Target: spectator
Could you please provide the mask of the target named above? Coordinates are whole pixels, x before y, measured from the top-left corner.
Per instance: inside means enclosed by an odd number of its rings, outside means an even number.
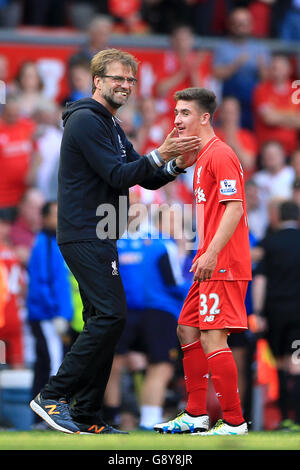
[[[36,108],[33,116],[38,126],[35,136],[35,140],[38,158],[32,165],[30,175],[30,183],[42,192],[45,200],[55,200],[57,197],[57,188],[58,166],[62,133],[59,123],[59,113],[60,109],[58,105],[51,101],[44,101]]]
[[[0,209],[0,258],[1,264],[5,271],[5,277],[7,281],[7,292],[3,306],[4,310],[4,324],[0,329],[0,340],[5,342],[6,346],[6,364],[12,368],[19,368],[24,366],[23,330],[23,322],[20,314],[21,302],[21,298],[24,287],[24,279],[22,267],[13,249],[9,244],[9,236],[11,225],[8,211]]]
[[[283,20],[286,15],[286,14],[290,7],[290,4],[291,0],[275,0],[272,4],[271,10],[270,21],[270,37],[273,38],[279,38],[279,37],[281,33],[281,27]],[[264,1],[268,1],[270,0],[266,0]]]
[[[32,396],[36,396],[39,391],[47,382],[50,376],[55,374],[62,361],[64,353],[63,340],[68,328],[73,313],[71,295],[69,272],[65,264],[56,241],[57,211],[57,202],[46,202],[42,209],[42,229],[37,236],[28,263],[28,275],[29,279],[27,299],[28,319],[35,341],[36,357],[34,367],[34,375]]]
[[[19,69],[14,83],[12,84],[15,88],[18,98],[20,109],[21,115],[27,117],[31,117],[37,105],[45,99],[45,96],[43,92],[44,85],[41,77],[39,73],[38,68],[36,63],[32,61],[26,61],[22,63]]]
[[[239,101],[234,97],[228,97],[230,96],[224,98],[223,102],[221,104],[218,115],[219,119],[216,128],[216,135],[222,140],[232,147],[239,159],[243,168],[245,180],[249,179],[253,174],[256,169],[257,150],[258,152],[256,137],[254,133],[248,129],[241,128],[241,110]]]
[[[241,107],[241,123],[242,127],[253,129],[252,110],[252,96],[254,88],[260,78],[265,76],[266,68],[269,58],[269,53],[268,49],[256,40],[251,38],[253,21],[251,14],[246,8],[236,8],[230,13],[228,21],[229,37],[222,42],[215,51],[214,60],[214,76],[223,82],[223,97],[230,95],[235,97],[240,101]]]
[[[266,229],[265,236],[265,237],[271,234],[276,232],[279,228],[280,222],[280,208],[281,204],[287,200],[287,198],[278,196],[276,197],[272,197],[269,201],[267,206],[268,216],[268,225]]]
[[[293,192],[292,197],[293,201],[297,203],[300,210],[300,179],[296,179],[293,184]]]
[[[107,0],[99,2],[92,0],[73,0],[72,2],[68,2],[68,19],[72,26],[77,29],[82,30],[86,30],[88,26],[92,20],[99,10],[99,8],[104,9],[105,13],[107,13]]]
[[[226,32],[226,19],[232,8],[233,0],[221,0],[223,1],[215,0],[184,0],[184,3],[189,12],[189,22],[193,27],[197,35],[204,36],[223,36]]]
[[[292,97],[293,93],[291,75],[292,70],[289,58],[281,54],[277,54],[272,57],[268,79],[258,84],[254,90],[253,101],[253,105],[255,124],[255,129],[260,149],[264,142],[270,140],[275,140],[280,141],[288,157],[298,146],[298,133],[300,129],[300,106],[293,102]]]
[[[16,97],[12,95],[8,95],[6,100],[0,120],[0,166],[1,170],[0,175],[0,207],[9,207],[14,213],[26,189],[28,173],[31,165],[31,161],[34,151],[33,137],[36,125],[32,120],[20,116],[20,108]]]
[[[291,166],[286,164],[286,158],[284,150],[281,144],[276,141],[269,141],[264,144],[261,150],[262,162],[262,169],[255,174],[253,178],[259,189],[260,204],[262,204],[264,208],[266,208],[270,199],[276,197],[285,198],[289,198],[291,194],[292,183],[294,179],[294,172]]]
[[[277,0],[250,0],[248,8],[252,15],[255,21],[254,20],[253,28],[252,32],[255,37],[265,38],[269,38],[271,33],[272,9]]]
[[[2,112],[2,106],[4,102],[5,104],[7,92],[6,86],[8,74],[8,61],[6,56],[2,54],[0,54],[0,116]]]
[[[249,180],[245,182],[245,190],[247,213],[249,228],[249,230],[254,236],[258,241],[264,237],[268,223],[268,214],[266,208],[260,204],[259,195],[259,189],[257,185],[254,180]]]
[[[143,155],[151,151],[162,143],[166,135],[171,131],[173,123],[166,117],[159,116],[156,106],[156,100],[150,97],[142,99],[139,103],[139,108],[141,125],[138,127],[137,134],[137,148],[140,154]]]
[[[41,210],[44,203],[44,198],[42,193],[37,188],[30,188],[24,194],[18,209],[18,216],[12,225],[10,237],[15,250],[20,260],[24,266],[26,266],[37,234],[41,227]]]
[[[137,112],[135,104],[132,104],[125,108],[119,110],[117,115],[119,120],[120,120],[120,125],[135,147],[136,149],[137,147],[137,127],[136,123],[137,117]]]
[[[172,95],[179,89],[196,86],[202,86],[207,85],[210,78],[210,57],[208,53],[193,50],[194,44],[194,38],[193,33],[190,27],[186,25],[182,25],[174,28],[171,35],[171,49],[164,54],[163,65],[159,64],[160,69],[157,72],[157,80],[156,95],[161,100],[160,105],[160,111],[168,115],[173,120],[174,99]]]
[[[279,34],[279,38],[283,40],[290,41],[300,41],[300,4],[299,0],[288,0],[288,4],[287,9],[282,21]]]
[[[142,20],[142,17],[140,12],[142,4],[142,0],[108,0],[108,6],[109,14],[113,17],[115,21],[115,25],[114,30],[119,33],[139,34],[148,32],[148,27],[145,21]]]
[[[3,327],[4,327],[5,323],[5,318],[4,311],[6,300],[8,293],[7,279],[3,262],[0,259],[0,332]]]
[[[291,165],[294,171],[294,176],[295,180],[298,179],[300,179],[300,148],[298,148],[292,153],[291,158]]]
[[[114,24],[113,20],[110,16],[106,15],[96,15],[90,23],[87,30],[87,42],[82,49],[73,55],[70,59],[70,66],[74,61],[77,62],[78,60],[85,59],[90,61],[94,55],[100,51],[108,48],[113,29]]]
[[[8,62],[7,57],[3,54],[1,54],[0,57],[0,80],[7,82],[8,72]]]
[[[282,421],[280,425],[280,429],[299,431],[300,427],[300,369],[298,361],[292,360],[300,335],[300,319],[299,315],[300,295],[300,249],[299,208],[294,201],[286,201],[280,205],[280,226],[278,231],[263,240],[261,244],[265,254],[256,269],[256,275],[254,279],[254,289],[255,303],[259,317],[261,328],[265,333],[276,361],[279,380],[279,398],[278,403],[281,414]],[[260,321],[263,316],[264,322]]]
[[[24,24],[29,25],[42,26],[57,27],[61,27],[66,25],[67,19],[67,0],[44,0],[43,2],[39,2],[39,0],[26,0],[25,2],[21,2],[24,4],[23,19]]]
[[[144,0],[142,4],[142,18],[148,25],[152,33],[165,34],[170,34],[177,23],[182,22],[189,24],[190,18],[189,8],[185,1],[181,0]]]
[[[0,28],[15,28],[19,26],[21,22],[22,18],[22,2],[19,0],[2,0],[0,4]]]
[[[92,78],[90,70],[90,62],[86,58],[82,57],[78,57],[77,61],[73,56],[73,58],[69,65],[68,69],[68,73],[70,88],[70,95],[63,100],[63,107],[66,103],[75,101],[82,98],[91,97],[92,89]]]

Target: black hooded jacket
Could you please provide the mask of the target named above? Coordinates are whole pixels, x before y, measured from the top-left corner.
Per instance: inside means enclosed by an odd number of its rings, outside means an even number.
[[[111,113],[103,106],[92,98],[85,98],[72,103],[63,114],[64,135],[62,139],[59,171],[58,178],[58,216],[57,239],[59,244],[76,241],[99,239],[99,234],[96,229],[100,221],[108,220],[108,215],[115,215],[113,223],[107,230],[109,234],[108,238],[113,240],[119,238],[126,227],[124,222],[127,218],[127,203],[124,208],[124,201],[128,200],[128,188],[137,184],[149,189],[157,189],[175,179],[162,168],[153,168],[147,156],[140,156],[126,137],[124,132]],[[124,220],[120,228],[119,223],[120,219]],[[120,206],[120,195],[123,202]]]

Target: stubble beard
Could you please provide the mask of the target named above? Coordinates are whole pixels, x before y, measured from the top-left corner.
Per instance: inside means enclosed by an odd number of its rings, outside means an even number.
[[[126,100],[126,101],[121,103],[115,100],[114,93],[114,92],[111,94],[107,94],[103,95],[103,97],[109,105],[112,108],[117,110],[118,109],[122,106],[127,102],[128,96]]]

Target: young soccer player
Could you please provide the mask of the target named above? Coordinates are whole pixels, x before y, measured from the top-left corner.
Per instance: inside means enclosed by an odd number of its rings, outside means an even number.
[[[216,137],[211,123],[216,107],[216,97],[212,91],[202,88],[189,88],[175,93],[175,124],[179,136],[194,134],[201,137],[201,150],[197,159],[194,175],[194,188],[197,216],[197,226],[199,246],[191,268],[194,275],[194,280],[179,317],[177,333],[180,341],[183,354],[183,365],[188,398],[186,409],[171,421],[157,425],[153,428],[159,432],[190,432],[194,434],[248,434],[247,424],[243,417],[237,385],[237,368],[231,351],[227,343],[228,334],[247,330],[247,320],[244,302],[248,282],[251,278],[251,266],[243,175],[243,171],[237,156],[229,146]],[[209,419],[206,406],[208,375],[210,374],[223,414],[223,419],[217,422],[213,428],[209,430]]]

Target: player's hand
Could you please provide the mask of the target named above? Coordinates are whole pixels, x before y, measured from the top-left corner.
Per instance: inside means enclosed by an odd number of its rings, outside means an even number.
[[[176,158],[176,165],[180,168],[184,169],[193,165],[195,162],[199,153],[198,150],[194,150],[183,154]]]
[[[212,276],[214,270],[217,264],[217,255],[212,252],[206,252],[202,255],[197,259],[196,259],[189,271],[194,273],[194,280],[199,282],[209,280]]]
[[[166,162],[185,153],[192,151],[200,151],[201,140],[198,136],[194,136],[178,137],[176,128],[174,128],[167,136],[165,140],[162,145],[158,149],[159,153]]]

